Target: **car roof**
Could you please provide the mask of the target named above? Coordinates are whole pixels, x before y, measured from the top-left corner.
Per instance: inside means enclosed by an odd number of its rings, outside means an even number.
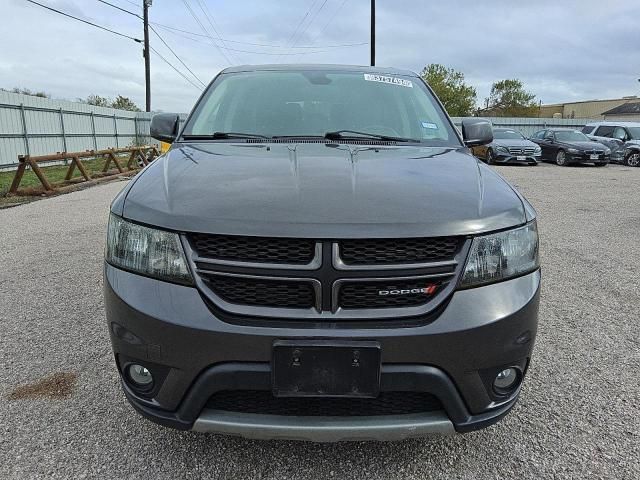
[[[576,132],[580,132],[580,130],[575,128],[547,128],[546,130],[554,132],[565,132],[569,131]]]
[[[515,128],[505,127],[501,127],[497,128],[493,128],[494,131],[512,131],[519,132],[519,130]]]
[[[364,73],[409,76],[418,77],[416,73],[409,70],[404,70],[395,68],[387,67],[329,64],[264,64],[262,65],[244,65],[229,67],[221,71],[221,73],[253,72],[262,71],[314,71]]]
[[[623,121],[617,122],[607,121],[604,121],[600,122],[595,122],[589,123],[585,126],[589,127],[606,126],[623,126],[636,127],[640,127],[640,122],[631,122]]]

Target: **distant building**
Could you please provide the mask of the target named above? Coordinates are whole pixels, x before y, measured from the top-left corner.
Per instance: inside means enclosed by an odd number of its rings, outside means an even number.
[[[640,102],[630,102],[616,107],[603,113],[604,119],[608,121],[640,121]]]
[[[540,105],[540,118],[562,118],[566,119],[577,118],[583,118],[605,120],[605,114],[609,116],[609,112],[627,104],[640,104],[640,102],[633,102],[633,100],[638,100],[638,96],[628,96],[617,99],[599,100],[591,100],[576,102],[563,103],[544,105]],[[637,118],[640,118],[640,112],[636,112]],[[607,116],[606,120],[615,119]],[[616,117],[615,120],[620,120]]]

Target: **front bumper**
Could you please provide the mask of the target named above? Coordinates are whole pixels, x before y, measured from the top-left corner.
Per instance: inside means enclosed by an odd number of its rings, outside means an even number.
[[[577,163],[610,163],[611,158],[610,155],[598,155],[598,158],[591,158],[591,155],[583,154],[575,154],[567,153],[567,157],[570,162]]]
[[[494,161],[495,163],[514,164],[523,164],[536,165],[540,160],[540,155],[514,155],[507,153],[497,151],[495,152]]]
[[[105,265],[105,303],[110,334],[119,370],[129,361],[139,362],[160,373],[157,386],[148,394],[135,393],[123,380],[124,393],[136,410],[154,421],[174,428],[235,434],[256,438],[287,438],[326,441],[365,439],[393,440],[433,433],[463,432],[488,426],[506,415],[516,402],[520,389],[507,397],[496,398],[482,374],[488,370],[514,365],[526,372],[536,334],[540,281],[540,272],[488,286],[455,292],[436,320],[426,324],[384,326],[384,321],[361,328],[303,322],[297,324],[257,325],[225,321],[213,313],[196,289],[145,278]],[[271,390],[271,355],[274,341],[284,339],[320,339],[375,340],[380,343],[382,356],[381,391],[423,391],[437,396],[443,409],[418,414],[358,417],[297,417],[240,413],[208,409],[206,403],[213,393],[224,390]]]

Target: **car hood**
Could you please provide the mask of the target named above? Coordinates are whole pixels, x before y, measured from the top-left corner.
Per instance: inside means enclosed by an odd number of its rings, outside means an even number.
[[[598,142],[592,141],[585,141],[587,142],[581,141],[583,142],[557,142],[559,144],[567,146],[571,148],[575,148],[581,150],[597,150],[604,151],[607,147]]]
[[[380,147],[327,144],[272,144],[208,143],[175,144],[167,154],[157,159],[138,176],[126,195],[120,214],[135,221],[177,231],[245,235],[328,238],[398,237],[464,235],[512,227],[527,222],[524,203],[509,184],[493,170],[478,162],[463,148],[425,148],[413,146]],[[117,200],[111,208],[118,214]]]
[[[536,144],[528,140],[524,139],[520,140],[514,139],[494,139],[491,145],[506,147],[513,147],[532,148],[536,148],[537,146]]]

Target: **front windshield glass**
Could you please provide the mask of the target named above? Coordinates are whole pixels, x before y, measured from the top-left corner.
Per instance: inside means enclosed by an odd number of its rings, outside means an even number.
[[[198,104],[184,130],[183,135],[210,135],[215,132],[238,133],[269,136],[323,136],[328,132],[348,130],[372,134],[414,139],[422,143],[437,146],[460,146],[460,142],[443,111],[429,91],[418,78],[398,75],[373,75],[360,72],[292,71],[261,71],[224,74],[219,77]]]
[[[514,130],[494,130],[493,134],[495,140],[496,139],[507,139],[520,140],[524,139],[523,135],[518,132]]]
[[[578,131],[556,131],[555,134],[557,140],[563,142],[588,142],[590,141],[588,137],[582,133]]]
[[[640,140],[640,127],[627,127],[627,129],[631,137],[631,139],[638,140]]]

